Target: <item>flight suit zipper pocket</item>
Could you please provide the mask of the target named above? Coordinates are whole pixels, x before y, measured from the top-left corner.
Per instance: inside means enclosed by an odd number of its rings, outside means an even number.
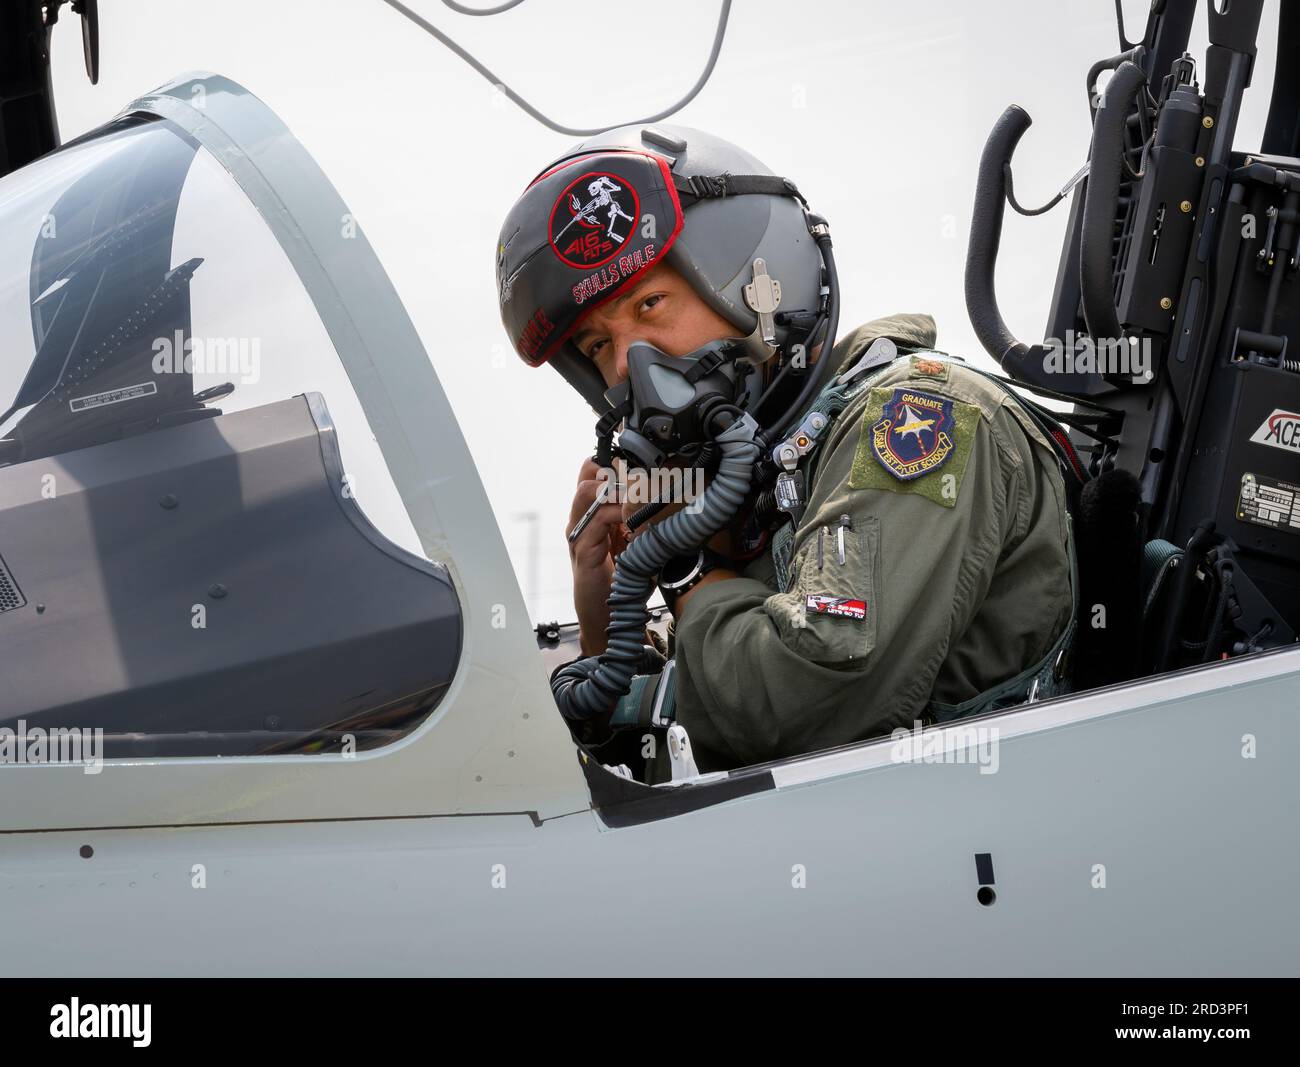
[[[843,515],[806,533],[792,561],[792,579],[787,591],[768,599],[767,608],[787,644],[800,655],[812,661],[842,669],[855,669],[874,648],[879,584],[879,519]]]

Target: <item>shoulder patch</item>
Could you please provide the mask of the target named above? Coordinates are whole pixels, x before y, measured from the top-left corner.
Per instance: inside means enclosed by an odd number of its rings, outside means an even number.
[[[895,477],[901,480],[912,480],[938,469],[950,459],[955,445],[953,434],[955,427],[953,400],[906,388],[894,389],[892,398],[885,403],[881,419],[871,426],[871,451],[876,460]]]
[[[941,381],[948,380],[948,363],[942,360],[920,355],[913,355],[911,359],[911,371],[916,375],[934,378]]]
[[[946,507],[955,506],[980,414],[979,407],[907,387],[873,389],[862,418],[861,434],[849,481],[850,488],[913,492]]]

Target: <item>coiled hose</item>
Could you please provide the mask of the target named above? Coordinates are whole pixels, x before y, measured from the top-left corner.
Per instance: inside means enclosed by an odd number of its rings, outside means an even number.
[[[729,406],[721,406],[710,421],[716,422],[728,413],[734,417],[730,425],[713,438],[721,452],[716,474],[698,499],[699,508],[679,510],[660,523],[645,528],[620,555],[616,563],[609,600],[611,615],[606,651],[599,656],[582,659],[557,671],[552,680],[552,693],[562,714],[568,719],[585,720],[611,710],[630,690],[633,678],[643,660],[646,626],[650,617],[646,606],[661,567],[675,556],[698,548],[736,515],[748,495],[759,450],[754,440],[759,428],[753,417]]]

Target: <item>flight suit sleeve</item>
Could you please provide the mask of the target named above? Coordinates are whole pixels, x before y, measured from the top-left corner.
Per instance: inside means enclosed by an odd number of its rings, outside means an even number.
[[[794,537],[789,580],[782,591],[747,577],[714,583],[695,592],[676,628],[678,721],[688,729],[701,770],[750,764],[851,742],[911,724],[927,703],[949,650],[969,625],[989,589],[999,558],[1027,538],[1042,507],[1036,500],[1033,447],[1016,419],[1002,406],[966,403],[938,381],[903,377],[872,391],[850,426],[837,422],[814,471],[809,506]],[[905,449],[899,458],[888,451],[891,434],[922,432],[931,468],[913,478]],[[1044,632],[1029,637],[1047,649],[1053,634]],[[1015,650],[1009,664],[1034,650]],[[1059,603],[1047,612],[1059,618]]]

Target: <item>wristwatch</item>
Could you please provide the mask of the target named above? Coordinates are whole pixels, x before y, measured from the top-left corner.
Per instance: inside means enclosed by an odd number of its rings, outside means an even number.
[[[730,568],[734,565],[720,554],[706,547],[702,547],[694,554],[686,554],[673,557],[660,569],[657,582],[669,610],[676,614],[676,602],[681,595],[696,585],[707,574],[720,567]]]

